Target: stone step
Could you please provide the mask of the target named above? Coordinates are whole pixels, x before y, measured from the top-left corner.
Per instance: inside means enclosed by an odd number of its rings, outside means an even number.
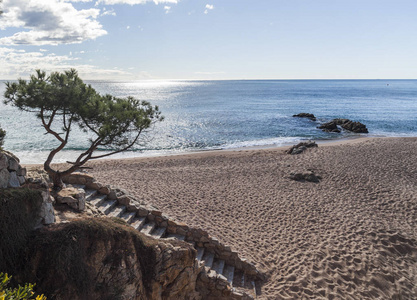
[[[126,210],[126,206],[122,205],[123,206],[117,206],[113,207],[111,211],[109,212],[108,216],[111,217],[121,217],[121,216]]]
[[[249,290],[253,291],[255,288],[255,282],[252,280],[247,278],[245,274],[245,285],[244,287]]]
[[[214,253],[209,252],[205,252],[205,254],[203,256],[204,265],[210,268],[212,268],[213,263],[214,259]]]
[[[144,225],[146,220],[146,217],[135,217],[132,221],[131,226],[135,229],[140,231]]]
[[[136,215],[136,212],[125,212],[121,215],[120,219],[121,217],[125,222],[129,224],[132,223],[133,220]]]
[[[71,186],[78,189],[82,189],[86,190],[86,186],[81,184],[70,184]]]
[[[85,195],[86,201],[90,201],[92,197],[95,197],[98,193],[98,191],[93,189],[85,189]]]
[[[201,247],[198,247],[196,248],[197,252],[197,257],[196,257],[198,261],[202,261],[205,250],[205,249]]]
[[[233,284],[234,272],[235,269],[234,266],[229,265],[225,265],[223,272],[223,275],[227,278],[228,282],[232,285]]]
[[[98,208],[100,211],[106,215],[110,214],[109,213],[112,209],[117,203],[117,200],[106,200],[108,201],[104,201]]]
[[[165,238],[168,239],[175,239],[184,241],[185,240],[185,236],[180,234],[172,233],[168,233],[170,234],[167,234]]]
[[[106,199],[108,197],[105,195],[96,195],[92,197],[91,196],[90,200],[88,200],[89,203],[97,207],[101,206]]]
[[[245,278],[244,273],[240,270],[235,270],[234,274],[233,283],[232,285],[235,287],[245,287]]]
[[[155,228],[152,232],[151,235],[154,237],[159,239],[160,238],[164,235],[166,231],[166,227],[157,227],[159,228]]]
[[[150,223],[145,224],[141,230],[140,231],[145,234],[147,235],[151,235],[152,230],[155,228],[156,224],[154,222],[150,222]]]
[[[225,265],[225,261],[220,259],[215,259],[213,263],[212,269],[218,273],[219,274],[223,274],[223,270]]]

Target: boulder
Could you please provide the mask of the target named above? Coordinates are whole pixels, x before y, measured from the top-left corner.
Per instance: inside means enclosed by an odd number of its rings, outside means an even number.
[[[3,169],[7,169],[8,165],[8,161],[7,156],[3,153],[0,152],[0,170]]]
[[[322,179],[322,177],[317,175],[313,172],[311,171],[307,171],[309,172],[294,172],[290,174],[289,179],[297,181],[305,181],[317,183]]]
[[[19,163],[15,158],[11,157],[9,157],[8,162],[8,167],[9,171],[18,171],[18,170],[20,167]]]
[[[8,186],[9,187],[16,188],[21,186],[19,185],[21,185],[18,177],[16,172],[12,171],[14,172],[10,172],[10,176]]]
[[[85,208],[85,192],[83,189],[79,189],[72,187],[67,187],[69,188],[64,188],[57,193],[56,195],[56,199],[57,203],[66,204],[67,204],[71,207],[80,211],[83,211]]]
[[[318,145],[313,141],[308,141],[306,142],[301,142],[296,145],[292,146],[290,149],[286,151],[286,153],[294,155],[295,154],[299,154],[303,152],[309,148],[318,147]]]
[[[332,121],[325,123],[317,127],[318,128],[326,132],[331,132],[340,133],[340,131],[338,127],[337,128],[337,123],[333,121]]]
[[[359,122],[355,122],[351,120],[347,119],[334,119],[333,122],[334,122],[338,125],[340,125],[343,129],[356,133],[368,133],[368,130],[365,124]]]
[[[6,169],[1,169],[0,172],[0,188],[7,188],[9,184],[10,174],[8,170]]]
[[[316,121],[316,116],[315,118],[314,114],[308,113],[300,113],[292,116],[294,117],[307,118],[313,121]]]

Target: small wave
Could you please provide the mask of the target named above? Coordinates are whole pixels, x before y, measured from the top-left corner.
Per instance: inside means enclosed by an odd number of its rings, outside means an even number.
[[[296,137],[279,137],[277,138],[264,139],[260,140],[245,141],[230,143],[226,144],[220,147],[222,149],[231,149],[240,148],[255,147],[276,146],[276,147],[283,146],[291,145],[292,144],[297,143],[302,140],[306,140],[304,138]]]

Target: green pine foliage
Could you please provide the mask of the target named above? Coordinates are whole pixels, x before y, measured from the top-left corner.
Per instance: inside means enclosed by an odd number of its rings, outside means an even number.
[[[29,283],[22,286],[19,285],[17,288],[9,288],[7,287],[10,281],[11,277],[8,276],[8,274],[0,273],[0,300],[46,300],[46,297],[44,295],[36,296],[36,298],[32,298],[34,297],[33,287],[34,289],[35,284],[31,284]]]
[[[164,120],[158,108],[145,101],[140,101],[132,97],[121,98],[110,95],[100,95],[89,85],[84,84],[78,75],[76,70],[72,69],[62,73],[54,72],[47,76],[45,72],[38,70],[31,76],[29,81],[20,79],[16,82],[7,82],[4,95],[6,104],[13,105],[21,110],[35,113],[47,133],[53,135],[57,141],[56,147],[51,151],[44,165],[45,169],[53,180],[56,188],[62,186],[62,177],[76,171],[89,160],[104,157],[130,149],[139,142],[139,136],[150,128],[156,122]],[[89,147],[73,162],[71,167],[66,170],[59,172],[51,167],[52,160],[57,153],[65,148],[71,137],[73,126],[77,126],[86,132],[91,137]],[[109,153],[98,155],[93,154],[98,149],[107,149]]]

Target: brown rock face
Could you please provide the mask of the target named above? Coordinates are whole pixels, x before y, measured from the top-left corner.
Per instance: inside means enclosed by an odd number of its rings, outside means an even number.
[[[165,242],[157,241],[147,237],[125,225],[106,219],[85,219],[67,224],[63,224],[42,229],[31,243],[31,251],[26,272],[28,280],[36,281],[38,289],[50,297],[56,299],[198,299],[199,295],[195,291],[195,285],[198,273],[195,257],[195,252],[191,246],[186,243],[178,242]]]

